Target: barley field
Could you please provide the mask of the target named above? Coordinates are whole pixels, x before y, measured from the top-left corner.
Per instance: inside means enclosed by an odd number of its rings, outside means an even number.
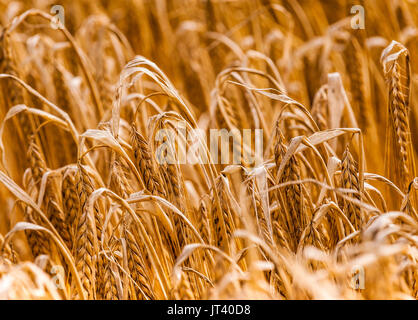
[[[104,0],[18,1],[0,0],[0,299],[184,300],[205,299],[418,299],[418,180],[415,165],[418,153],[418,2],[413,0],[154,0]],[[225,148],[212,149],[212,141],[220,142]]]

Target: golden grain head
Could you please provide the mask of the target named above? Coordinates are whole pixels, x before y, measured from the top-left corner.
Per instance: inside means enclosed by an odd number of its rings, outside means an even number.
[[[0,1],[0,299],[101,299],[105,300],[224,299],[418,299],[418,214],[416,164],[418,152],[418,39],[413,31],[418,27],[418,4],[411,0],[362,1],[365,16],[350,14],[352,1],[290,0],[187,1],[116,1],[63,0],[52,12],[48,1]]]

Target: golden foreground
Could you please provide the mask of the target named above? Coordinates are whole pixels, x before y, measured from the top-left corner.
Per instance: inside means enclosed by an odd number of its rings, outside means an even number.
[[[58,7],[50,1],[0,1],[0,299],[418,299],[418,233],[416,160],[418,149],[418,5],[416,1],[212,0],[61,1]],[[179,151],[195,147],[194,128],[207,134],[214,129],[225,129],[236,143],[229,145],[230,160],[222,164],[210,151],[209,142],[204,139],[194,163],[178,159]],[[243,139],[244,132],[261,132],[262,150],[257,154],[255,138]],[[162,145],[173,161],[161,162],[156,154]],[[177,139],[161,138],[161,129],[170,129]],[[259,157],[231,159],[241,150]]]

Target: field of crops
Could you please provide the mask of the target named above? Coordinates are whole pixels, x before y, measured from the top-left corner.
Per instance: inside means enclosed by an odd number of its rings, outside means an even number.
[[[95,299],[99,300],[232,299],[418,299],[418,180],[415,165],[418,153],[418,2],[413,0],[128,0],[114,1],[62,0],[57,3],[48,0],[18,1],[0,0],[0,299]]]

